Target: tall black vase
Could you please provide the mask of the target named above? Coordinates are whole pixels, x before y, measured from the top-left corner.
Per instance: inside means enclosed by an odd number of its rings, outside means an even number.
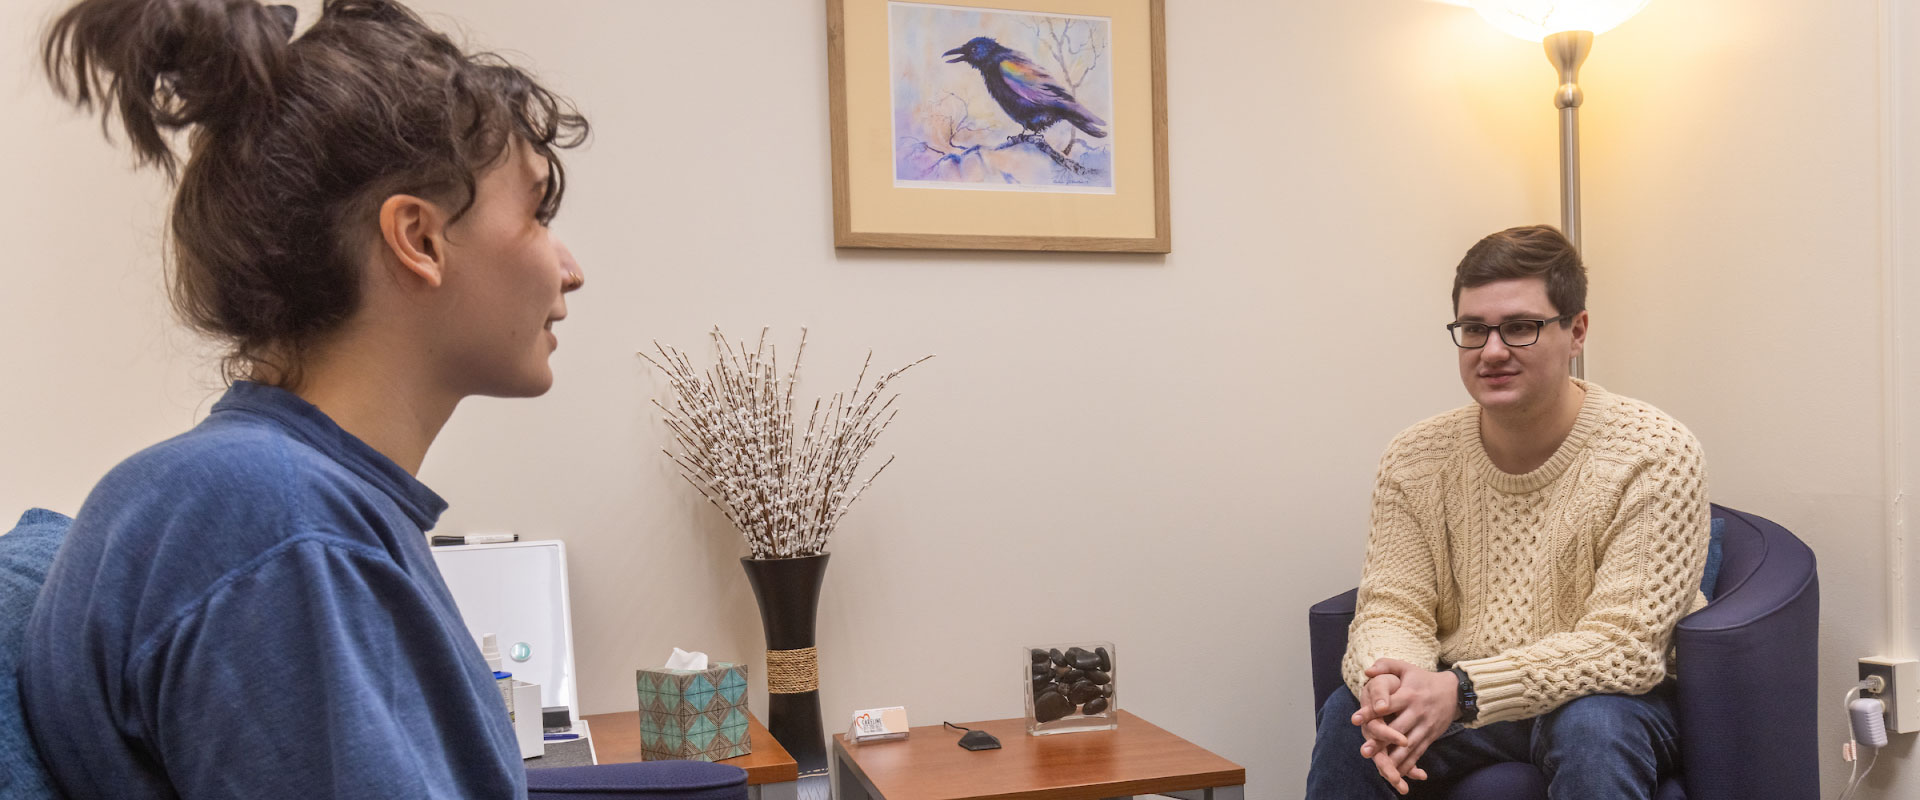
[[[756,597],[766,637],[769,696],[769,731],[795,760],[801,775],[824,773],[827,765],[824,732],[818,689],[818,672],[815,647],[815,624],[819,595],[829,554],[781,559],[741,559]]]

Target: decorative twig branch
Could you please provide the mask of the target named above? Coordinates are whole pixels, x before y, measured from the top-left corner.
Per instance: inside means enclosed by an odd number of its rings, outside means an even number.
[[[789,558],[823,554],[834,527],[891,461],[892,457],[861,481],[856,475],[867,453],[898,412],[892,407],[899,393],[880,399],[885,388],[907,370],[930,359],[930,355],[880,376],[865,387],[872,351],[850,391],[815,400],[802,428],[797,428],[792,405],[808,331],[804,328],[789,371],[783,376],[764,327],[754,350],[733,346],[717,327],[709,333],[715,353],[715,365],[702,373],[681,350],[654,342],[654,354],[638,354],[666,376],[672,389],[668,403],[654,401],[681,452],[664,451],[694,488],[743,534],[754,559]]]

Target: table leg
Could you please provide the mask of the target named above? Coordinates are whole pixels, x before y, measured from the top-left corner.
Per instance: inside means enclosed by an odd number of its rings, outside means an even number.
[[[748,800],[798,800],[798,781],[793,781],[780,782],[748,786]]]
[[[839,800],[884,800],[878,792],[852,762],[851,758],[839,741],[835,741],[833,757],[833,797]]]

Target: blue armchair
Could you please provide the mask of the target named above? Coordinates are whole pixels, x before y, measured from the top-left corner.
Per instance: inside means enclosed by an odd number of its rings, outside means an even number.
[[[28,511],[13,531],[0,536],[0,800],[39,800],[57,797],[22,724],[18,690],[18,660],[23,644],[25,622],[71,519],[39,508]],[[668,761],[534,770],[528,771],[529,800],[747,800],[746,772],[734,766],[693,761]]]
[[[1666,781],[1655,795],[1662,800],[1744,800],[1763,797],[1779,800],[1816,800],[1819,796],[1816,707],[1818,652],[1818,585],[1814,553],[1796,537],[1768,519],[1714,505],[1712,518],[1724,520],[1720,571],[1709,605],[1680,621],[1675,636],[1678,659],[1677,709],[1684,768],[1677,780]],[[1308,613],[1315,711],[1343,681],[1340,669],[1358,592],[1351,590],[1313,606]],[[1545,778],[1531,764],[1511,763],[1488,767],[1465,777],[1443,796],[1459,800],[1545,800]],[[1416,797],[1427,788],[1414,781]]]

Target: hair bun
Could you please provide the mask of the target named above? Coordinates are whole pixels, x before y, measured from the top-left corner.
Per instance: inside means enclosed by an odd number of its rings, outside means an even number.
[[[141,164],[156,164],[172,173],[177,160],[162,132],[192,126],[215,127],[235,121],[252,109],[270,104],[287,59],[288,44],[297,14],[292,6],[265,7],[255,0],[84,0],[64,13],[51,27],[42,53],[43,63],[57,91],[81,107],[90,109],[96,101],[109,107],[103,126],[117,113]]]
[[[279,22],[284,30],[284,39],[292,40],[297,25],[298,17],[298,10],[294,5],[267,5],[266,10],[272,13]]]

